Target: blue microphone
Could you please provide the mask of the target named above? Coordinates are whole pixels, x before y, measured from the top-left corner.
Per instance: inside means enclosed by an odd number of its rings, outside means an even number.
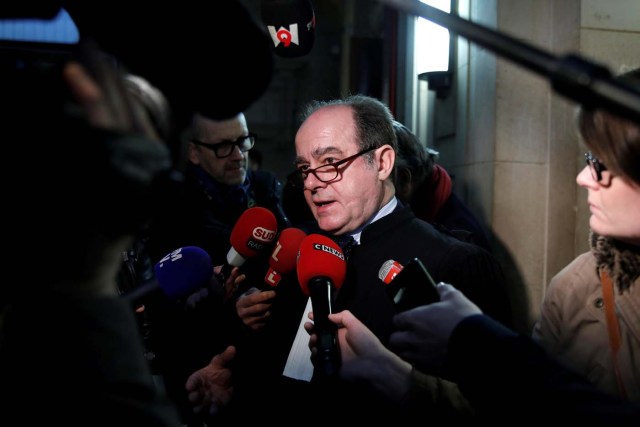
[[[128,300],[134,302],[152,292],[159,290],[170,299],[176,300],[189,295],[204,287],[208,286],[213,276],[213,264],[211,258],[206,251],[199,247],[193,246],[185,246],[177,249],[168,254],[154,265],[155,278],[136,287],[121,296]]]

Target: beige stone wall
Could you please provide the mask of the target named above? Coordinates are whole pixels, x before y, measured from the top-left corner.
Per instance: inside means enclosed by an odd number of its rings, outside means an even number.
[[[553,91],[547,77],[533,72],[478,45],[459,38],[457,57],[457,131],[453,141],[448,141],[439,147],[448,169],[454,173],[456,189],[486,221],[494,233],[495,249],[509,277],[512,297],[521,310],[519,329],[526,332],[536,317],[549,279],[586,248],[588,212],[585,192],[575,184],[575,175],[584,166],[583,151],[575,133],[573,119],[577,104]],[[573,52],[607,66],[614,74],[640,65],[640,2],[636,0],[613,0],[606,2],[595,0],[460,0],[459,14],[464,17],[512,36],[557,57]]]

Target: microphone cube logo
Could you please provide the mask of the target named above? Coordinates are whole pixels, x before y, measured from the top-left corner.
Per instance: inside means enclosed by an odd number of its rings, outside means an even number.
[[[276,31],[276,28],[273,26],[267,26],[270,35],[273,42],[276,47],[282,43],[285,48],[290,46],[291,42],[298,46],[300,44],[299,37],[298,28],[298,24],[291,24],[288,29],[282,26]]]
[[[340,251],[336,249],[326,245],[317,243],[314,243],[313,246],[314,250],[317,250],[325,252],[337,257],[342,260],[344,261],[345,259],[344,254]]]
[[[182,248],[180,248],[175,250],[168,254],[159,261],[158,264],[161,268],[162,267],[163,263],[169,261],[174,262],[182,258],[183,257],[182,252]]]
[[[379,271],[378,276],[385,284],[389,284],[397,275],[403,268],[401,264],[394,260],[387,260],[382,266]]]
[[[267,273],[265,277],[265,282],[270,285],[270,286],[275,287],[278,285],[281,280],[282,276],[276,271],[271,268],[270,268]]]
[[[271,255],[271,257],[275,262],[279,262],[278,255],[282,249],[282,244],[281,246],[280,241],[276,241],[276,246],[273,251]]]
[[[276,231],[274,230],[270,230],[263,227],[257,227],[252,230],[252,235],[255,239],[265,243],[271,243],[275,237],[276,233]]]
[[[263,227],[255,227],[252,232],[251,236],[246,243],[247,247],[253,251],[260,252],[268,245],[273,241],[276,235],[276,231],[267,229]]]

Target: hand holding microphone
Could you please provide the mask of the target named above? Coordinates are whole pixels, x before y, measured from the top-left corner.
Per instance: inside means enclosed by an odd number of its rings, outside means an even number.
[[[310,234],[302,240],[297,263],[297,269],[298,279],[303,292],[311,298],[314,322],[313,331],[317,336],[317,352],[315,360],[315,365],[318,373],[324,376],[332,376],[337,374],[340,366],[340,353],[336,334],[337,328],[335,324],[328,319],[328,315],[334,312],[336,293],[343,283],[346,275],[346,264],[344,255],[338,245],[328,237],[318,234]]]
[[[269,260],[270,267],[265,276],[265,283],[269,286],[269,290],[260,292],[260,290],[254,287],[250,289],[238,298],[236,305],[236,311],[243,324],[253,330],[258,330],[264,327],[267,319],[270,315],[271,301],[275,296],[275,289],[282,279],[282,275],[291,273],[295,270],[298,252],[300,245],[306,234],[301,229],[290,227],[282,231],[275,245]]]

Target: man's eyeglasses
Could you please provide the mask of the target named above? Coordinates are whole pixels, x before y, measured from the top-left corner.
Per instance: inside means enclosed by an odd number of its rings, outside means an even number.
[[[378,148],[379,147],[370,147],[353,155],[340,160],[334,163],[326,164],[313,169],[298,169],[286,177],[292,185],[296,187],[302,187],[309,174],[313,174],[318,180],[324,183],[328,183],[336,179],[340,175],[339,166],[351,161],[360,156]]]
[[[586,152],[585,155],[586,162],[589,167],[592,177],[596,181],[603,184],[603,179],[602,172],[607,170],[606,166],[602,163],[590,152]]]
[[[231,155],[236,145],[243,153],[248,151],[254,146],[257,135],[253,133],[249,133],[248,135],[240,137],[234,141],[228,140],[224,140],[215,144],[207,143],[193,139],[190,141],[197,146],[201,146],[210,150],[213,151],[217,158],[225,158]]]

